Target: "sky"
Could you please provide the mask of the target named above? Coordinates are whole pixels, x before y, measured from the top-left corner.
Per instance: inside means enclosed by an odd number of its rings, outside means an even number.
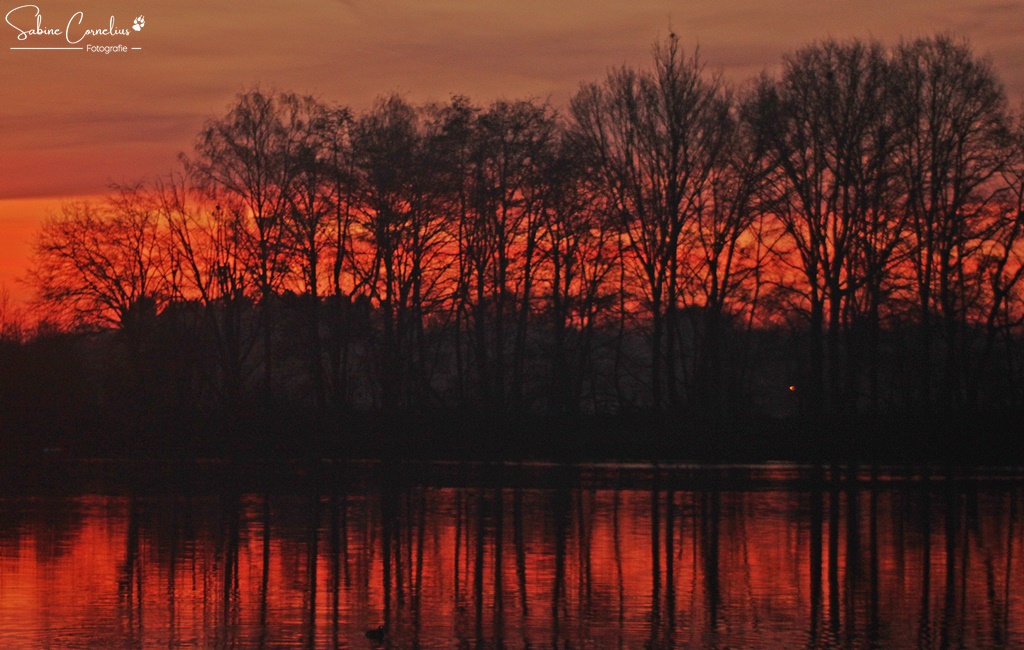
[[[536,97],[562,107],[582,82],[600,80],[609,69],[623,64],[645,66],[653,43],[672,30],[686,47],[698,47],[708,65],[736,84],[778,64],[784,54],[822,37],[878,38],[886,43],[945,31],[968,37],[978,52],[989,55],[1015,106],[1024,96],[1024,0],[429,0],[250,0],[245,3],[207,0],[0,0],[0,285],[18,302],[28,298],[31,290],[22,283],[38,224],[65,201],[102,195],[111,184],[151,178],[174,169],[180,152],[188,152],[204,121],[225,113],[234,96],[252,87],[312,94],[326,101],[364,109],[379,95],[398,91],[414,102],[445,99],[461,93],[482,104],[498,98]],[[110,53],[83,50],[14,50],[18,47],[117,47],[140,48]],[[113,28],[114,35],[82,33]],[[49,34],[22,34],[38,26]]]

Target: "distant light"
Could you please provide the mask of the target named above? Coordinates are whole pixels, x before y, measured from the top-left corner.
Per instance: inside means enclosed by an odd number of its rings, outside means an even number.
[[[789,387],[789,391],[794,392],[796,391],[796,386],[794,385],[790,385]]]

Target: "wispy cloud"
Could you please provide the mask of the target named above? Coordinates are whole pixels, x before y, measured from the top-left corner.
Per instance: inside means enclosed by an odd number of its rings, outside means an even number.
[[[706,60],[736,82],[777,62],[781,54],[809,40],[826,36],[870,35],[894,42],[900,36],[951,30],[967,34],[979,50],[990,52],[1012,95],[1024,96],[1024,47],[1017,36],[1024,23],[1024,3],[984,0],[937,4],[931,0],[812,2],[805,0],[710,0],[622,2],[618,0],[431,0],[301,0],[285,3],[274,0],[254,0],[245,5],[189,0],[159,0],[146,7],[146,28],[135,37],[144,50],[126,55],[100,55],[77,52],[11,52],[9,27],[0,23],[0,170],[0,197],[59,195],[99,191],[113,178],[165,172],[179,150],[188,150],[205,117],[223,112],[235,94],[254,84],[308,93],[360,109],[381,93],[399,89],[415,100],[443,100],[455,92],[483,101],[500,96],[534,96],[564,103],[581,81],[599,79],[611,65],[646,62],[651,42],[671,27],[687,44],[700,45]],[[127,25],[139,10],[130,0],[96,0],[85,9],[99,18],[111,13]],[[38,0],[45,11],[66,11],[66,3]]]

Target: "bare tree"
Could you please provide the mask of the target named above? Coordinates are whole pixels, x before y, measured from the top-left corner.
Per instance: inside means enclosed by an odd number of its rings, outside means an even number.
[[[682,246],[687,253],[681,260],[680,291],[684,303],[693,295],[700,321],[693,329],[700,332],[694,363],[692,401],[719,416],[725,412],[727,395],[733,394],[738,387],[735,383],[728,385],[724,376],[726,363],[725,354],[727,320],[753,309],[752,300],[744,291],[748,279],[759,270],[764,255],[757,255],[757,238],[753,231],[755,222],[767,212],[763,191],[772,171],[764,139],[736,115],[730,115],[720,126],[724,133],[723,154],[712,170],[706,188],[694,204],[694,217],[684,230]]]
[[[556,413],[575,413],[581,410],[585,383],[588,378],[594,381],[595,343],[600,319],[609,309],[611,302],[609,279],[615,268],[617,230],[614,219],[588,181],[587,170],[564,137],[556,152],[547,161],[541,178],[544,193],[542,217],[543,229],[538,242],[543,267],[539,275],[547,284],[546,302],[551,326],[549,346],[551,371],[548,409]],[[591,400],[597,406],[597,395],[592,393]]]
[[[122,187],[101,204],[82,202],[64,204],[59,215],[45,222],[36,241],[33,262],[27,279],[37,292],[37,305],[50,316],[58,314],[80,325],[128,327],[134,318],[141,318],[156,311],[167,300],[167,288],[162,266],[165,256],[159,233],[159,221],[155,212],[143,200],[138,187]]]
[[[1024,106],[1017,113],[1007,142],[1006,159],[1000,171],[1001,194],[987,212],[986,236],[981,246],[977,275],[984,289],[983,311],[978,320],[984,327],[985,335],[973,381],[968,382],[970,399],[977,404],[983,396],[997,403],[1001,399],[1016,405],[1020,403],[1021,391],[1018,362],[1014,351],[1024,320],[1022,288],[1024,277]],[[996,395],[980,395],[982,387],[986,387]]]
[[[379,101],[373,109],[356,120],[352,127],[353,165],[355,174],[353,266],[360,290],[365,290],[380,307],[382,319],[380,349],[381,361],[381,384],[385,408],[421,403],[428,388],[425,324],[427,305],[433,300],[445,267],[440,251],[446,232],[437,204],[437,190],[428,131],[418,110],[399,97],[392,96]]]
[[[212,342],[216,360],[214,385],[220,401],[236,416],[241,404],[249,359],[257,338],[253,306],[260,296],[259,287],[247,270],[244,249],[245,235],[241,232],[238,220],[219,205],[210,203],[203,190],[196,188],[187,175],[177,173],[157,182],[153,194],[162,219],[166,222],[169,254],[168,265],[169,285],[180,308],[200,323],[201,338]]]
[[[337,167],[347,147],[346,130],[351,117],[346,109],[331,109],[312,98],[286,95],[281,100],[288,159],[282,164],[291,170],[287,177],[290,182],[284,193],[288,204],[284,223],[289,232],[287,240],[293,245],[298,264],[301,268],[301,280],[306,301],[306,349],[308,353],[308,370],[316,405],[322,409],[326,404],[326,395],[320,313],[322,268],[327,250],[334,244],[336,257],[339,261],[345,254],[345,244],[340,244],[342,234],[333,230],[344,227],[339,220],[340,203],[345,200],[343,184],[338,181],[342,171]],[[335,287],[340,283],[336,276]]]
[[[26,326],[25,315],[21,309],[13,303],[10,292],[6,284],[0,283],[0,342],[22,342],[26,333]]]
[[[630,271],[640,281],[651,322],[651,356],[650,377],[653,408],[663,408],[666,383],[673,407],[679,403],[675,378],[676,352],[675,328],[681,236],[688,221],[694,218],[697,206],[725,149],[730,101],[719,78],[708,75],[698,56],[688,57],[681,53],[677,36],[671,34],[667,42],[654,47],[654,70],[646,73],[624,68],[611,73],[604,83],[584,86],[571,101],[573,139],[578,147],[587,153],[603,193],[619,215]]]
[[[884,49],[877,43],[824,41],[785,58],[780,78],[762,77],[751,112],[755,127],[769,146],[783,192],[776,208],[797,256],[791,263],[801,272],[809,308],[810,344],[810,370],[805,383],[813,408],[843,407],[841,334],[843,310],[862,279],[852,264],[865,224],[888,213],[882,202],[888,195],[885,190],[893,174],[890,165],[896,131],[890,115],[892,86],[890,68]],[[822,345],[827,342],[827,357]]]
[[[550,107],[526,101],[512,102],[499,101],[477,114],[472,124],[468,174],[468,207],[460,227],[463,268],[462,277],[468,289],[461,294],[468,300],[477,378],[481,382],[484,401],[494,407],[519,406],[523,397],[527,336],[533,306],[542,207],[540,171],[553,141],[555,125]]]
[[[208,122],[198,137],[193,158],[184,160],[188,171],[208,193],[211,199],[236,222],[236,229],[242,240],[245,267],[259,288],[263,336],[264,391],[272,389],[273,301],[286,276],[289,247],[285,219],[289,210],[288,190],[292,184],[291,149],[295,143],[289,139],[283,116],[293,98],[254,90],[239,96],[225,116]]]
[[[976,253],[981,215],[986,211],[995,195],[994,180],[1005,154],[999,144],[1006,127],[1006,103],[1004,92],[988,61],[975,57],[968,44],[943,36],[903,43],[895,52],[902,93],[895,101],[903,113],[900,120],[908,138],[898,153],[905,185],[905,210],[909,219],[909,250],[915,286],[921,338],[920,363],[920,398],[929,405],[933,396],[933,353],[936,317],[945,350],[940,395],[943,404],[952,405],[963,398],[963,358],[966,331],[965,276],[968,258]]]
[[[471,308],[470,289],[473,277],[473,265],[470,258],[471,249],[469,245],[475,232],[472,220],[472,194],[471,163],[473,123],[480,109],[463,96],[454,96],[448,104],[430,107],[434,133],[432,139],[437,174],[434,179],[441,194],[440,208],[445,215],[451,271],[446,283],[446,325],[450,326],[455,383],[452,391],[463,404],[470,402],[470,369],[465,357],[474,355],[467,350],[469,337],[465,327],[471,320]]]

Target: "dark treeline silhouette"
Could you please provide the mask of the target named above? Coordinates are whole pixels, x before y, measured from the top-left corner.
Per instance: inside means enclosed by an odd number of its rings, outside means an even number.
[[[420,107],[388,95],[360,114],[310,97],[253,90],[240,95],[225,115],[209,121],[176,171],[155,181],[117,187],[106,202],[70,204],[42,227],[30,276],[49,324],[32,341],[8,333],[3,354],[43,367],[47,353],[75,363],[55,384],[35,367],[46,400],[55,395],[124,435],[176,428],[199,412],[237,443],[252,420],[334,433],[373,413],[422,422],[459,416],[502,423],[511,415],[571,419],[644,414],[652,421],[730,422],[785,417],[861,422],[864,417],[953,420],[1020,413],[1024,394],[1021,343],[1024,215],[1024,120],[1009,105],[991,65],[959,40],[941,35],[885,47],[874,41],[820,41],[785,57],[779,71],[734,90],[671,37],[655,46],[649,69],[623,67],[580,89],[563,112],[535,100],[503,100],[481,107],[462,97]]]

